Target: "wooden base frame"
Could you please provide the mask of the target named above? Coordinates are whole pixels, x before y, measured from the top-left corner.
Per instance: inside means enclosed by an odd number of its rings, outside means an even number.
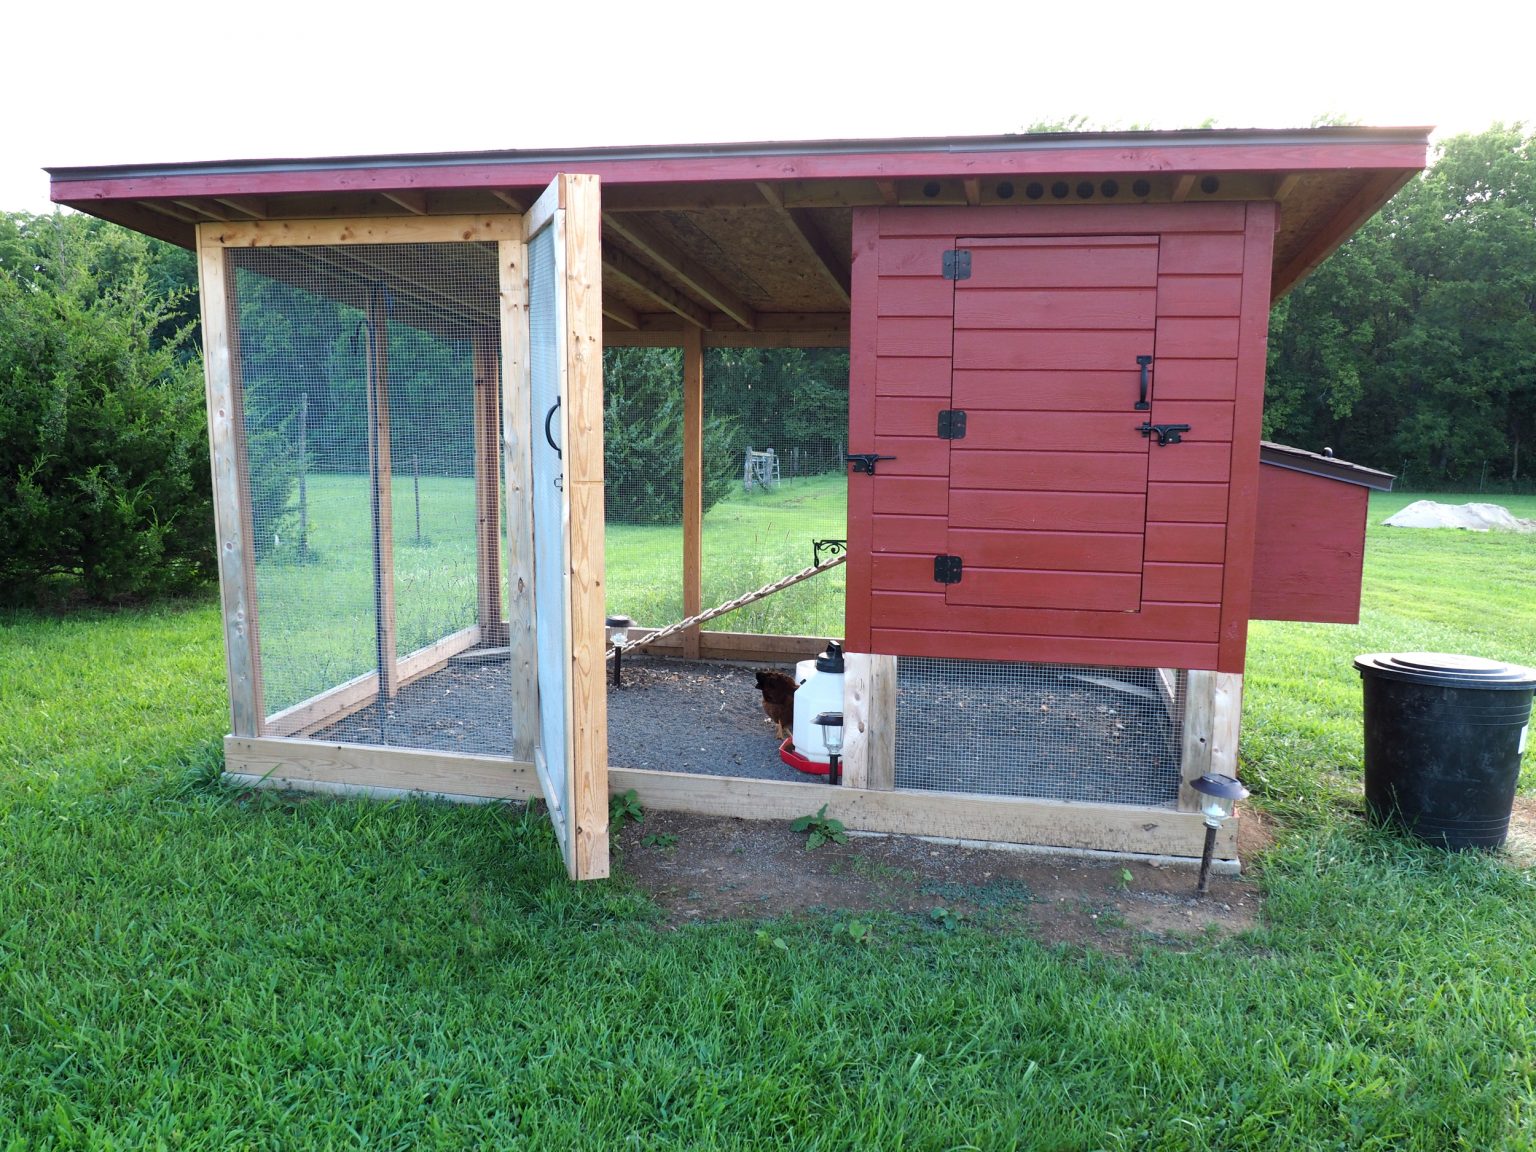
[[[1196,859],[1203,845],[1204,825],[1198,813],[1132,805],[1093,804],[934,792],[901,791],[710,776],[609,767],[609,788],[615,795],[634,789],[642,806],[659,810],[770,820],[791,820],[827,804],[827,812],[851,830],[1037,846],[1071,851],[1103,851]],[[456,800],[526,801],[540,795],[532,764],[510,759],[299,740],[228,736],[225,741],[226,775],[246,784],[425,794]],[[1216,859],[1236,860],[1236,829],[1230,821],[1217,836]]]

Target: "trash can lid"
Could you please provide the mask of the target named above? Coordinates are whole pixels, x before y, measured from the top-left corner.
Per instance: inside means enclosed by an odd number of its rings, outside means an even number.
[[[1536,670],[1518,665],[1463,655],[1427,652],[1392,654],[1368,654],[1357,657],[1353,664],[1363,676],[1368,674],[1395,680],[1436,686],[1493,690],[1530,690],[1536,687]]]

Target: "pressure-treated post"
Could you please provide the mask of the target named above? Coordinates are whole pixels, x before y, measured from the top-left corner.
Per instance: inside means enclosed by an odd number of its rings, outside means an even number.
[[[475,334],[473,342],[474,414],[474,461],[477,525],[478,621],[484,637],[494,643],[501,642],[502,622],[500,565],[500,537],[499,456],[501,416],[494,334],[482,331]]]
[[[371,502],[374,560],[374,600],[376,627],[376,649],[380,696],[396,697],[399,687],[397,649],[392,502],[392,476],[389,407],[388,314],[382,290],[376,289],[370,295],[367,312],[369,351],[369,388],[371,399]]]
[[[703,365],[702,332],[689,324],[683,333],[683,409],[684,413],[683,478],[683,615],[685,619],[702,611],[702,519],[703,491],[702,468],[703,440]],[[683,631],[683,656],[697,660],[700,652],[700,627],[695,626]]]

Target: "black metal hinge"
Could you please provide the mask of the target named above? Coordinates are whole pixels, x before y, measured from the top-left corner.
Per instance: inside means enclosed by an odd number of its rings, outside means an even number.
[[[948,440],[965,439],[966,431],[967,415],[965,410],[951,409],[939,410],[938,417],[937,434],[940,438]]]
[[[941,554],[934,557],[934,578],[936,582],[947,585],[961,583],[963,568],[963,562],[960,556]]]
[[[971,275],[971,250],[959,249],[944,251],[942,259],[942,273],[944,279],[955,281],[969,279]]]

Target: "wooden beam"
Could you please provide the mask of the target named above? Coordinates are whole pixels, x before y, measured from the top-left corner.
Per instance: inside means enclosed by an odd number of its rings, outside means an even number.
[[[184,223],[193,224],[201,224],[207,221],[206,215],[175,207],[171,202],[161,201],[141,200],[136,202],[141,207],[150,211]]]
[[[352,244],[462,242],[486,242],[521,238],[522,222],[516,215],[482,215],[402,216],[234,221],[210,227],[210,241],[231,247],[310,246]]]
[[[849,652],[845,657],[844,704],[844,784],[849,787],[888,790],[894,787],[896,707],[896,657]]]
[[[1272,195],[1273,199],[1282,203],[1292,194],[1302,178],[1300,173],[1290,173],[1280,177],[1276,183]]]
[[[1179,176],[1171,197],[1173,203],[1183,203],[1193,189],[1197,176],[1192,173],[1186,173]]]
[[[1205,670],[1192,670],[1187,673],[1182,730],[1182,746],[1178,806],[1181,811],[1198,812],[1202,804],[1201,796],[1190,785],[1192,781],[1212,770],[1211,747],[1214,719],[1214,696],[1217,673]]]
[[[380,194],[383,198],[417,216],[424,216],[428,214],[428,204],[426,192],[406,190],[395,190],[393,191],[381,191]]]
[[[980,178],[964,178],[963,185],[967,205],[980,205],[982,201],[981,184]]]
[[[375,291],[367,306],[369,365],[367,385],[371,401],[370,438],[370,474],[376,655],[381,695],[392,698],[398,694],[399,684],[397,661],[397,621],[394,581],[394,557],[392,500],[392,479],[389,408],[388,313],[382,295]]]
[[[769,182],[759,182],[758,187],[765,201],[779,216],[802,247],[811,257],[845,302],[851,302],[851,272],[833,249],[808,210],[787,208],[777,188]]]
[[[204,346],[205,384],[220,590],[232,732],[240,736],[260,736],[264,722],[253,549],[248,484],[241,476],[244,434],[239,375],[238,311],[234,278],[227,274],[224,249],[199,229],[199,276]]]
[[[761,208],[761,198],[751,184],[713,181],[681,184],[648,184],[610,185],[603,190],[604,214],[616,212],[707,211],[724,209]]]
[[[500,494],[501,408],[495,332],[480,330],[473,336],[474,428],[474,461],[477,526],[477,618],[480,627],[489,630],[497,628],[502,622],[502,596],[500,570],[501,534]]]
[[[249,219],[265,219],[267,215],[266,201],[242,197],[238,198],[232,197],[216,196],[211,199]]]
[[[897,183],[893,180],[875,180],[879,196],[879,204],[895,206],[899,201],[899,195]]]
[[[683,333],[683,531],[682,577],[683,617],[690,617],[702,611],[703,421],[703,351],[700,329],[691,327]],[[700,653],[700,628],[696,626],[683,632],[683,650],[686,657],[697,660]]]
[[[829,788],[811,783],[736,778],[613,767],[606,774],[614,795],[633,789],[644,808],[761,820],[788,821],[827,803],[827,813],[852,830],[936,837],[963,841],[1026,844],[1085,851],[1111,851],[1198,859],[1205,829],[1200,814],[1150,806],[1080,803],[922,791],[882,791],[849,787]],[[228,736],[225,740],[226,777],[245,785],[372,792],[388,796],[418,794],[470,800],[528,800],[539,795],[532,764],[509,759],[404,749]],[[1228,821],[1217,835],[1215,859],[1236,860],[1236,822]]]
[[[1346,238],[1351,235],[1417,173],[1388,172],[1367,180],[1347,202],[1332,215],[1333,227],[1317,233],[1314,239],[1289,259],[1284,268],[1277,269],[1272,278],[1272,294],[1276,296],[1294,287]]]
[[[612,320],[622,327],[630,331],[637,331],[641,326],[641,320],[639,314],[632,308],[618,301],[610,299],[605,296],[603,303],[603,313],[606,318]]]
[[[708,328],[709,314],[706,309],[674,288],[636,260],[611,246],[604,248],[601,259],[604,273],[623,280],[684,320],[700,328]]]
[[[507,534],[509,675],[511,683],[512,755],[518,761],[532,762],[538,728],[532,534],[530,371],[527,300],[526,246],[520,238],[498,243],[498,264],[501,316],[502,376],[501,389]]]
[[[526,205],[522,199],[505,190],[497,189],[489,189],[490,194],[499,201],[515,212],[521,214],[526,210]]]
[[[173,200],[172,203],[193,213],[202,219],[220,222],[225,222],[229,220],[229,215],[206,206],[206,205],[188,200]]]
[[[635,218],[621,214],[607,214],[604,219],[605,231],[618,235],[633,249],[655,266],[665,277],[679,284],[691,295],[725,314],[748,331],[756,326],[752,309],[705,268],[676,245]]]
[[[1243,684],[1243,674],[1218,672],[1214,674],[1211,733],[1211,771],[1236,777],[1238,773],[1238,760]]]
[[[596,176],[564,175],[557,178],[564,217],[562,282],[556,289],[564,293],[566,418],[565,479],[569,502],[570,689],[571,703],[569,739],[573,764],[569,834],[572,844],[571,876],[578,880],[609,875],[607,706],[604,562],[604,522],[601,208]]]

